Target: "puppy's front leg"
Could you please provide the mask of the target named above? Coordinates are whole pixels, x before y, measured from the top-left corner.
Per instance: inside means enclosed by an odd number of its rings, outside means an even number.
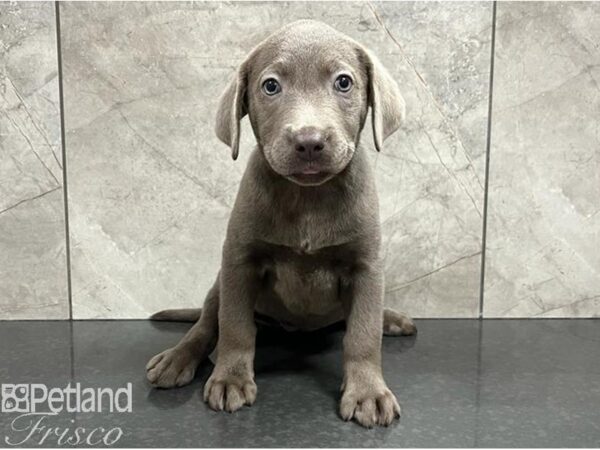
[[[254,320],[254,308],[258,285],[258,277],[255,270],[247,264],[234,264],[224,261],[221,273],[221,284],[220,289],[221,295],[219,313],[219,334],[217,348],[217,361],[214,369],[205,386],[204,393],[204,399],[212,409],[232,412],[240,408],[245,404],[250,405],[255,401],[257,389],[254,380],[254,373],[253,364],[255,349],[256,326]]]
[[[383,275],[379,261],[357,270],[349,284],[341,291],[346,317],[346,333],[344,339],[344,379],[342,387],[343,393],[340,406],[340,414],[344,420],[354,419],[363,426],[370,427],[377,425],[388,426],[400,413],[400,407],[394,395],[387,386],[382,376],[381,363],[381,333],[383,317],[383,296],[384,288]]]

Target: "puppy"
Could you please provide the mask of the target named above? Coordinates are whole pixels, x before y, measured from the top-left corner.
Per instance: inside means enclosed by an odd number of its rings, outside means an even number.
[[[401,414],[399,404],[383,379],[381,367],[381,334],[409,335],[417,331],[408,316],[383,308],[384,280],[380,248],[381,234],[376,189],[365,151],[357,146],[370,109],[375,147],[380,151],[384,140],[401,126],[405,105],[394,80],[376,58],[360,44],[319,21],[298,21],[281,28],[252,50],[222,94],[217,114],[216,135],[231,148],[233,159],[238,157],[241,119],[248,114],[257,143],[243,177],[227,229],[219,275],[208,294],[202,310],[170,310],[155,314],[154,319],[196,321],[178,345],[153,357],[147,365],[147,380],[159,387],[183,386],[191,381],[197,367],[218,344],[217,362],[204,390],[204,399],[212,409],[232,412],[255,401],[257,393],[253,367],[257,317],[266,317],[289,329],[312,330],[345,320],[343,392],[340,405],[341,418],[354,419],[363,426],[388,425]]]

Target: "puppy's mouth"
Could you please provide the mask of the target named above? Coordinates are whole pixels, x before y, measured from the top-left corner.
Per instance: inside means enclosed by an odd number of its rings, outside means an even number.
[[[293,173],[288,177],[298,184],[306,186],[314,186],[322,184],[333,176],[333,174],[329,172],[320,169],[311,165],[309,165],[296,172]]]

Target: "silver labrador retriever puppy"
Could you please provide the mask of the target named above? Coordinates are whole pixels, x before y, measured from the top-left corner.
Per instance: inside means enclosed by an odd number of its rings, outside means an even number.
[[[152,317],[164,320],[191,320],[196,322],[178,345],[153,357],[147,365],[147,379],[157,387],[183,386],[191,381],[197,367],[218,344],[216,365],[204,388],[204,399],[212,409],[232,412],[255,401],[257,390],[254,380],[253,360],[255,352],[256,317],[269,317],[287,328],[314,330],[342,320],[347,324],[344,340],[344,374],[340,412],[345,420],[354,419],[364,426],[389,425],[400,413],[399,404],[383,379],[381,367],[381,334],[409,335],[417,331],[408,317],[383,307],[384,283],[380,246],[381,235],[376,189],[365,151],[357,145],[370,108],[375,147],[380,151],[383,141],[401,125],[405,105],[394,80],[371,53],[355,41],[318,21],[299,21],[283,27],[252,50],[221,97],[216,126],[217,136],[231,148],[234,160],[238,155],[241,118],[248,114],[258,145],[251,157],[240,186],[228,226],[219,275],[208,294],[202,310],[166,310]]]

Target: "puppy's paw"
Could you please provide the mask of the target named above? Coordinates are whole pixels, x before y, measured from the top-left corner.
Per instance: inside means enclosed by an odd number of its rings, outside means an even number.
[[[216,369],[208,380],[204,389],[204,401],[207,402],[211,409],[218,411],[224,410],[228,412],[233,412],[245,405],[249,406],[253,404],[256,399],[257,389],[255,382],[250,375],[232,375],[220,376],[215,374]]]
[[[340,413],[342,418],[347,421],[353,419],[361,425],[370,428],[376,425],[383,426],[389,426],[396,418],[400,417],[400,406],[395,396],[385,385],[381,379],[381,383],[376,383],[362,387],[348,383],[343,393],[340,405]]]
[[[149,382],[156,387],[164,388],[179,387],[190,383],[194,377],[196,369],[199,363],[198,358],[191,352],[183,348],[174,347],[166,350],[150,359],[146,367],[146,375]]]
[[[386,309],[384,312],[383,334],[389,336],[408,336],[416,334],[417,329],[412,319],[408,316],[390,309]]]

